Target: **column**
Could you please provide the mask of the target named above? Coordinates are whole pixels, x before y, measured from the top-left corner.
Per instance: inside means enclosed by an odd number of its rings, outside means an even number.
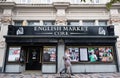
[[[99,26],[99,24],[98,20],[95,20],[95,26]]]
[[[40,20],[40,26],[43,26],[43,20]]]
[[[66,12],[65,12],[68,6],[69,6],[69,2],[57,2],[53,3],[53,4],[57,11],[56,14],[56,20],[55,24],[58,25],[63,26],[67,25],[67,23]]]
[[[1,26],[0,39],[0,69],[3,69],[5,60],[5,56],[6,52],[5,53],[6,49],[6,45],[5,38],[2,37],[6,35],[7,35],[8,29],[8,25],[10,25],[12,20],[11,21],[11,16],[9,16],[9,12],[11,15],[11,10],[7,9],[4,9],[3,15],[1,19]],[[7,12],[7,13],[6,14],[6,12]]]
[[[120,20],[118,9],[110,9],[110,11],[111,17],[109,18],[111,18],[110,21],[111,24],[114,25],[114,32],[116,36],[119,36],[119,38],[117,40],[116,47],[117,55],[117,59],[119,71],[120,71]]]
[[[58,71],[56,72],[60,72],[64,67],[64,63],[63,59],[65,47],[64,41],[61,39],[60,41],[59,39],[58,47],[58,51],[57,56],[58,54],[57,61],[57,69]]]
[[[79,20],[79,25],[82,26],[83,26],[82,20]]]

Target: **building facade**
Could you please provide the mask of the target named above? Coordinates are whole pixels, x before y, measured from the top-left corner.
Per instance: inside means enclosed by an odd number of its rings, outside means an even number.
[[[0,2],[0,53],[0,72],[4,72],[15,73],[23,72],[29,70],[38,70],[42,72],[43,73],[56,73],[60,71],[64,66],[64,63],[62,59],[62,56],[64,56],[65,50],[67,48],[69,49],[73,72],[76,73],[99,72],[119,72],[120,68],[120,52],[119,54],[120,48],[120,37],[119,39],[120,34],[119,29],[120,31],[120,3],[118,3],[114,4],[110,10],[107,10],[105,4],[108,0],[94,0],[90,2],[80,2],[80,0],[36,0],[35,2],[31,0],[4,0]]]

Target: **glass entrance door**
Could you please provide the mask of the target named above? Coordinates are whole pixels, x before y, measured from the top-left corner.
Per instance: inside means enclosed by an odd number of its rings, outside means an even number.
[[[28,47],[28,50],[26,56],[27,54],[27,61],[26,66],[26,70],[41,70],[41,63],[42,65],[41,60],[41,54],[42,52],[40,47]]]

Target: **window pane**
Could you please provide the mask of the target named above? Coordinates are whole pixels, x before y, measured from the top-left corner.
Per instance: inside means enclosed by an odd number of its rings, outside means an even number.
[[[28,21],[28,26],[39,26],[40,25],[39,21]]]
[[[75,26],[79,26],[79,21],[68,21],[67,25]]]
[[[87,21],[83,21],[83,26],[94,26],[95,25],[95,21],[89,20],[85,20]]]
[[[15,21],[14,24],[16,26],[22,26],[23,21]]]
[[[32,0],[21,0],[21,3],[31,3]]]
[[[49,26],[54,25],[55,25],[55,21],[43,21],[43,25]]]
[[[41,3],[49,4],[52,3],[52,0],[41,0]]]
[[[95,0],[96,3],[99,3],[99,0]]]
[[[107,26],[107,21],[99,21],[99,26]]]

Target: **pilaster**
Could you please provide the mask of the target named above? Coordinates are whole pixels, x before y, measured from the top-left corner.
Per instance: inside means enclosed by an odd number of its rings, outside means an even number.
[[[65,12],[69,5],[69,2],[54,2],[53,4],[56,9],[56,25],[66,25],[67,18],[66,17],[66,12]]]
[[[119,9],[112,8],[110,11],[110,22],[113,26],[114,24],[114,31],[116,32],[114,32],[116,36],[119,36],[119,38],[117,38],[116,48],[117,54],[116,52],[117,56],[118,61],[117,59],[118,62],[118,67],[120,72],[120,14],[118,10]]]

